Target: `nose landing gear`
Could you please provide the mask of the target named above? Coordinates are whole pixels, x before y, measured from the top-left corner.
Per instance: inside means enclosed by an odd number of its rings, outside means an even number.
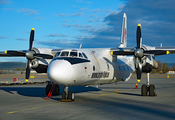
[[[68,86],[66,86],[62,94],[62,100],[60,101],[65,102],[69,102],[74,101],[74,92],[73,91],[69,91],[68,93]]]
[[[155,92],[155,86],[153,84],[149,85],[149,73],[147,73],[147,85],[145,84],[142,85],[141,90],[141,95],[143,96],[147,96],[148,91],[149,92],[149,96],[157,96]]]

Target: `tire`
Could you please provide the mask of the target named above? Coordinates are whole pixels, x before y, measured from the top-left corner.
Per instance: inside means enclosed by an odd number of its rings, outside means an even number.
[[[53,92],[53,95],[59,95],[60,90],[59,85],[56,84]]]
[[[155,96],[155,86],[151,84],[149,87],[149,96]]]
[[[143,83],[141,90],[141,95],[143,96],[147,96],[147,86],[144,84]]]
[[[71,99],[69,100],[74,101],[74,92],[73,91],[69,91],[68,95],[68,99]]]
[[[50,90],[52,85],[51,84],[47,84],[46,89],[45,90],[47,96]]]
[[[66,92],[64,90],[62,94],[62,99],[66,99]]]

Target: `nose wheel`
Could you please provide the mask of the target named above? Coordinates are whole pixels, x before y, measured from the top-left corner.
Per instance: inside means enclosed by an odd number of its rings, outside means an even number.
[[[68,93],[68,87],[65,87],[65,88],[62,94],[62,101],[65,102],[70,101],[74,101],[74,92],[73,91],[69,91]]]
[[[156,96],[155,90],[155,86],[153,84],[149,85],[149,73],[147,73],[147,85],[145,84],[142,85],[141,90],[141,95],[143,96],[147,96],[147,95],[149,91],[149,96]]]

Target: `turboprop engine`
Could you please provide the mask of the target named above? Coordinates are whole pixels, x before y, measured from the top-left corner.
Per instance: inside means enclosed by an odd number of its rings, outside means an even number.
[[[44,59],[41,57],[42,58],[36,57],[38,58],[33,58],[30,63],[31,68],[37,72],[38,73],[47,73],[48,64],[51,62],[51,59]],[[51,53],[51,49],[43,48],[33,48],[32,51],[33,49],[34,53],[39,54],[48,54],[53,55]]]
[[[158,64],[155,60],[154,55],[146,55],[142,56],[140,60],[141,60],[140,64],[142,67],[142,72],[149,73],[154,69],[156,69],[158,66]],[[145,45],[142,45],[141,49],[144,51],[150,50],[150,47]],[[135,65],[138,64],[138,62],[137,64],[135,60]],[[136,56],[135,59],[137,59]]]

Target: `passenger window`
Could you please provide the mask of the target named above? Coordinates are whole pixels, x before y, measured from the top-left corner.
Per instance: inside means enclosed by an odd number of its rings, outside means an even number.
[[[73,57],[77,57],[77,52],[70,52],[70,56]]]
[[[85,58],[88,59],[86,55],[84,54],[86,53],[82,53]]]
[[[64,57],[62,56],[68,56],[69,54],[69,52],[62,52],[60,56]]]
[[[60,52],[57,52],[54,57],[58,57],[60,54]]]
[[[110,69],[109,68],[109,64],[107,62],[107,66],[108,72]]]
[[[79,52],[79,57],[83,57],[84,56],[80,53]]]
[[[95,66],[93,66],[93,71],[95,71]]]

